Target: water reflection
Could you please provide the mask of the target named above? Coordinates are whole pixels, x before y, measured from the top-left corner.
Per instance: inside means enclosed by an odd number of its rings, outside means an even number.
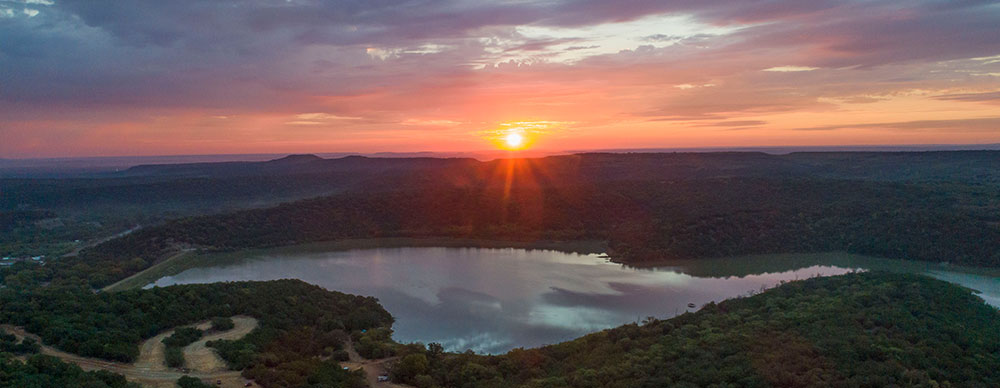
[[[689,302],[699,306],[709,302],[754,293],[784,281],[846,273],[854,270],[880,266],[851,255],[817,256],[797,255],[670,263],[667,267],[640,269],[611,263],[598,255],[584,255],[541,250],[456,248],[382,248],[347,251],[263,254],[230,264],[192,269],[157,280],[155,286],[241,280],[265,280],[296,278],[334,290],[377,297],[396,318],[395,337],[400,342],[439,342],[451,351],[471,350],[481,353],[500,353],[516,347],[531,347],[565,341],[591,332],[640,320],[646,316],[668,317],[690,310]],[[1000,301],[1000,279],[988,276],[977,277],[948,271],[937,271],[935,276],[957,282],[975,283],[992,304]]]

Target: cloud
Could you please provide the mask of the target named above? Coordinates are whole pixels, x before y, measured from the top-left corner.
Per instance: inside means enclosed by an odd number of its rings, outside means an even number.
[[[1000,91],[996,91],[992,92],[974,93],[951,94],[936,96],[934,98],[939,100],[950,101],[980,102],[1000,103]]]
[[[826,131],[846,129],[863,129],[868,128],[894,130],[905,130],[909,131],[930,130],[971,131],[1000,131],[1000,117],[989,117],[985,118],[961,119],[927,120],[906,121],[898,122],[864,123],[800,128],[798,130],[809,131]]]
[[[987,64],[1000,63],[1000,55],[996,55],[992,56],[984,57],[971,58],[971,60],[976,61],[983,62],[981,63]]]
[[[325,113],[303,113],[301,114],[295,115],[295,120],[285,122],[285,124],[292,125],[320,125],[327,124],[332,121],[339,121],[346,120],[350,121],[355,120],[362,120],[362,117],[342,116]]]
[[[771,72],[798,72],[811,71],[819,69],[818,67],[802,66],[776,66],[778,67],[773,67],[765,69],[762,71]]]
[[[403,121],[399,124],[410,126],[457,126],[463,123],[459,121],[448,120],[444,119],[415,119],[411,118]]]
[[[733,120],[731,121],[723,121],[706,124],[702,124],[702,126],[727,127],[751,127],[765,125],[767,124],[767,121],[757,120]]]
[[[304,120],[358,120],[362,119],[361,117],[341,116],[332,114],[324,113],[305,113],[297,115],[296,114],[296,118]]]

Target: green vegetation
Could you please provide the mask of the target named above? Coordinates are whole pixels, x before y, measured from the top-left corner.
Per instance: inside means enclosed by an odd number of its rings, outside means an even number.
[[[666,320],[652,319],[596,333],[566,343],[535,349],[518,349],[501,356],[441,353],[439,347],[400,347],[407,353],[393,371],[394,379],[419,387],[696,387],[719,386],[761,387],[778,386],[923,386],[988,387],[1000,385],[1000,318],[1000,313],[964,288],[922,276],[880,273],[862,273],[792,282],[751,297],[729,300]]]
[[[55,357],[43,355],[35,355],[30,357],[24,362],[6,356],[0,353],[0,386],[7,387],[31,388],[70,387],[105,388],[139,388],[139,385],[127,382],[123,376],[104,371],[85,372],[77,366],[65,363]]]
[[[293,363],[278,363],[273,366],[257,366],[245,371],[244,376],[252,379],[263,387],[324,387],[347,388],[363,388],[368,387],[365,378],[364,372],[360,370],[354,371],[345,370],[336,362],[332,360],[321,360],[317,358],[302,358]]]
[[[16,355],[33,354],[39,352],[40,346],[34,339],[26,338],[19,342],[15,336],[0,329],[0,353],[10,353]]]
[[[0,256],[25,258],[37,256],[56,257],[69,252],[80,244],[75,240],[85,240],[97,238],[107,230],[95,219],[91,221],[84,221],[76,217],[60,217],[55,212],[48,210],[16,210],[6,211],[0,210]]]
[[[216,317],[211,319],[211,330],[216,331],[227,331],[236,327],[232,319],[228,317]]]
[[[389,345],[393,342],[391,340],[392,330],[388,328],[379,328],[375,329],[354,333],[355,350],[363,357],[369,359],[377,359],[389,357],[395,355],[395,348]]]
[[[32,338],[26,338],[19,343],[13,334],[0,330],[0,387],[37,388],[62,387],[115,388],[138,388],[138,385],[126,382],[124,377],[105,371],[85,372],[75,365],[65,363],[57,358],[37,354],[40,346]],[[24,361],[12,358],[16,355],[20,356],[31,355]]]
[[[217,341],[221,356],[231,365],[247,368],[246,375],[260,381],[270,381],[275,386],[301,386],[316,373],[329,367],[315,361],[315,357],[326,356],[341,348],[347,332],[390,326],[393,318],[372,298],[332,292],[294,279],[266,282],[246,282],[180,286],[97,294],[89,290],[64,287],[48,287],[26,290],[0,289],[0,320],[21,326],[41,336],[46,343],[71,353],[131,363],[138,356],[138,342],[165,330],[220,316],[246,315],[258,317],[260,326],[239,341]],[[194,334],[180,328],[176,344],[191,342]],[[340,377],[353,381],[350,375],[324,372],[322,379]],[[226,351],[236,347],[240,351]]]
[[[339,325],[332,326],[320,324],[316,327],[283,335],[276,340],[276,344],[262,345],[255,338],[257,331],[253,332],[242,340],[237,341],[221,340],[208,342],[208,346],[215,348],[231,369],[238,370],[243,369],[245,377],[252,379],[263,386],[293,387],[311,384],[326,384],[339,387],[364,387],[364,376],[363,372],[353,373],[342,369],[336,360],[336,353],[343,350],[343,344],[348,335]],[[370,330],[354,327],[354,331]]]
[[[173,334],[161,340],[165,345],[164,353],[165,355],[165,362],[168,367],[182,367],[185,362],[182,348],[196,341],[202,337],[203,332],[197,328],[187,327],[176,329]]]
[[[168,347],[183,347],[196,341],[202,337],[204,331],[191,327],[185,327],[183,328],[176,329],[172,335],[165,338],[161,341]]]
[[[180,347],[170,346],[164,347],[164,353],[165,363],[168,367],[175,368],[181,367],[185,365],[185,360],[183,354],[183,349]]]
[[[214,386],[203,382],[199,379],[188,376],[185,375],[178,379],[177,384],[178,388],[214,388]]]
[[[299,332],[294,336],[284,336],[279,341],[282,346],[272,346],[262,349],[250,341],[232,341],[224,340],[212,341],[207,344],[216,349],[222,358],[226,360],[230,368],[236,370],[244,369],[244,376],[264,386],[292,387],[321,384],[337,387],[366,387],[363,372],[350,372],[345,370],[337,363],[336,353],[341,351],[346,334],[337,331],[324,333],[314,330],[309,332]],[[330,357],[325,361],[314,356]],[[255,350],[260,350],[260,354],[255,356]]]

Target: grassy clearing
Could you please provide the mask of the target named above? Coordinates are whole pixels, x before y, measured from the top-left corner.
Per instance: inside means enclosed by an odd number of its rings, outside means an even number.
[[[194,267],[199,263],[202,256],[193,251],[182,251],[132,276],[110,285],[101,290],[107,292],[121,291],[131,289],[137,289],[149,284],[162,277],[178,273],[186,269]]]

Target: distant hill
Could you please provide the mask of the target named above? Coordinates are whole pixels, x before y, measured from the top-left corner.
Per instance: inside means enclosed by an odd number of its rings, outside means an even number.
[[[321,210],[290,211],[301,203],[281,207],[282,217],[291,216],[276,236],[254,236],[268,226],[258,221],[230,228],[251,242],[272,244],[333,238],[346,226],[357,237],[369,237],[366,233],[403,236],[441,234],[463,237],[503,236],[525,238],[543,230],[552,238],[598,237],[613,240],[612,246],[632,261],[654,259],[658,256],[685,257],[835,249],[881,256],[993,266],[998,264],[993,245],[967,241],[993,241],[1000,219],[1000,151],[939,151],[931,152],[839,152],[771,154],[761,152],[675,153],[593,153],[485,161],[468,158],[373,158],[358,155],[326,159],[316,155],[292,155],[264,161],[147,165],[100,177],[61,179],[0,179],[0,211],[35,210],[54,212],[67,225],[78,225],[78,232],[60,234],[60,241],[46,241],[55,231],[40,232],[29,226],[12,229],[20,238],[0,234],[0,250],[8,240],[18,246],[7,251],[35,251],[34,246],[112,235],[139,224],[146,226],[185,216],[225,213],[320,197]],[[433,202],[437,222],[449,215],[451,225],[418,218],[403,220],[368,212],[321,230],[314,218],[330,217],[332,211],[374,212],[370,203],[395,198],[386,207],[409,204],[405,211],[418,211],[429,193],[460,195],[451,202]],[[543,204],[535,213],[561,223],[558,231],[536,223],[502,225],[504,210],[529,214]],[[504,204],[513,208],[496,210],[476,201],[487,192],[518,193],[531,202]],[[468,224],[478,219],[495,230],[466,231]],[[365,217],[373,219],[372,224],[351,224]],[[34,241],[30,247],[21,244],[28,235]],[[201,240],[200,236],[185,236],[189,241]],[[237,236],[209,235],[227,239]]]
[[[326,159],[310,154],[293,155],[261,162],[236,162],[140,165],[131,168],[114,175],[120,177],[201,177],[220,178],[244,176],[291,175],[314,174],[349,171],[361,174],[394,170],[402,170],[406,171],[447,167],[477,163],[474,159],[405,158],[370,158],[362,156],[349,156],[332,159]]]
[[[760,152],[662,153],[588,153],[524,159],[526,165],[556,179],[582,178],[589,180],[664,179],[687,179],[729,177],[787,177],[791,176],[889,181],[957,181],[987,183],[1000,183],[1000,151],[935,151],[931,152],[799,152],[781,155]],[[471,158],[378,158],[355,156],[327,159],[314,155],[292,155],[270,161],[142,165],[133,167],[114,175],[118,177],[200,177],[219,178],[243,176],[295,175],[350,171],[361,174],[391,171],[422,171],[453,174],[455,169],[468,169],[465,173],[484,176],[505,163],[505,159],[482,162]]]

